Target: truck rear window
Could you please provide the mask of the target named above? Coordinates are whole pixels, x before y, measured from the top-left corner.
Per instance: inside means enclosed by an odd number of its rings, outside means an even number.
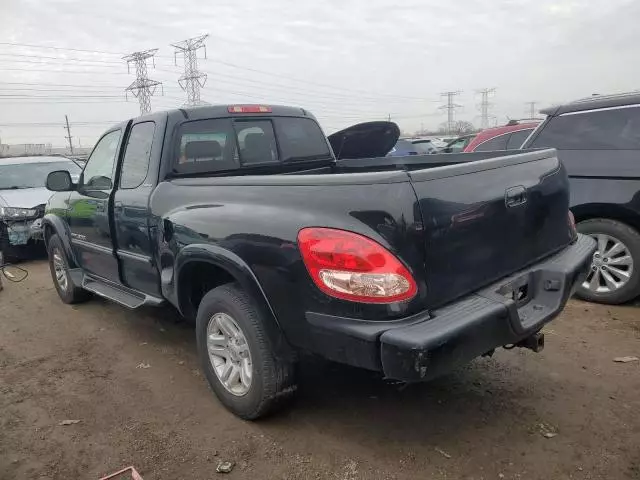
[[[266,119],[249,118],[235,119],[211,119],[188,122],[181,125],[178,132],[178,141],[176,147],[176,161],[174,169],[175,173],[202,173],[241,169],[246,167],[313,160],[333,160],[326,138],[316,122],[310,119],[295,117],[275,117]]]

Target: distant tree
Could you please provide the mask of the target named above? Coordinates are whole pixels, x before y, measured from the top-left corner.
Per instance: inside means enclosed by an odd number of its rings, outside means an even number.
[[[474,132],[475,128],[473,124],[469,121],[459,120],[454,123],[454,132],[460,135],[468,134]]]
[[[476,130],[474,126],[471,122],[463,120],[459,120],[454,122],[452,131],[450,133],[448,130],[448,126],[447,122],[440,123],[438,132],[441,134],[464,135],[467,134],[472,133]]]

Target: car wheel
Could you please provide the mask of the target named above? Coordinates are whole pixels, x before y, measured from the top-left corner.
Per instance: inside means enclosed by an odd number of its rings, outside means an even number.
[[[634,229],[619,221],[599,218],[581,222],[576,226],[579,232],[593,237],[598,243],[587,278],[577,290],[576,295],[582,299],[599,303],[612,304],[618,304],[627,302],[640,295],[640,234]]]
[[[50,269],[55,288],[59,296],[64,303],[71,304],[79,303],[90,299],[90,293],[75,284],[69,272],[69,263],[64,251],[60,238],[55,234],[49,239],[48,246],[48,256]]]
[[[209,291],[203,298],[199,306],[196,322],[196,329],[198,354],[204,373],[211,388],[221,402],[230,411],[243,419],[254,420],[273,412],[291,398],[296,389],[295,380],[295,363],[277,359],[265,329],[266,320],[254,301],[237,284],[227,284]]]

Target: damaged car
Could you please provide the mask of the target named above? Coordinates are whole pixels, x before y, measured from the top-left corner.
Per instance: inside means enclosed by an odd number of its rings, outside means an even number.
[[[80,167],[73,161],[64,157],[58,157],[36,156],[37,157],[24,157],[4,158],[0,159],[0,250],[3,254],[6,261],[14,261],[26,258],[34,254],[38,248],[43,249],[42,236],[42,218],[44,214],[44,207],[51,194],[45,187],[46,179],[50,172],[63,169],[70,171],[71,175],[78,178],[81,171]]]

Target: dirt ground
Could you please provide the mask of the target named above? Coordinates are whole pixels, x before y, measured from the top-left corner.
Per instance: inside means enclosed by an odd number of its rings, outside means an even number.
[[[640,362],[614,363],[613,357],[640,355],[640,310],[636,307],[606,307],[574,301],[547,330],[546,349],[540,354],[522,350],[498,351],[493,358],[477,360],[467,368],[433,382],[404,388],[387,383],[371,373],[311,360],[302,365],[298,399],[291,409],[265,421],[249,424],[230,415],[211,394],[197,365],[193,328],[178,322],[171,310],[130,311],[98,299],[72,308],[59,302],[45,262],[26,263],[31,275],[21,284],[7,283],[0,295],[0,479],[94,479],[133,464],[146,480],[225,478],[214,470],[221,460],[236,463],[228,479],[466,479],[640,479]],[[73,425],[59,425],[65,420],[80,420]]]

